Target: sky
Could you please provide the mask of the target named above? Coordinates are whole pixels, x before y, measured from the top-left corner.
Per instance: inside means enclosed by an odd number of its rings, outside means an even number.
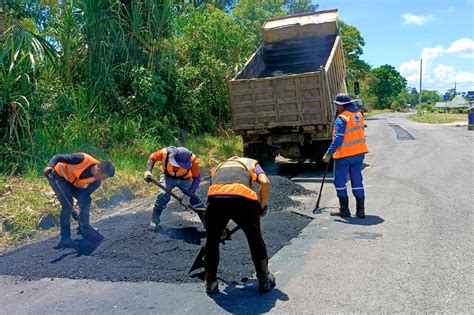
[[[337,7],[341,19],[359,29],[365,41],[364,52],[361,58],[374,67],[389,64],[395,67],[407,80],[407,86],[419,88],[420,57],[423,59],[422,89],[436,90],[443,94],[457,83],[457,92],[474,91],[474,0],[397,0],[325,0],[312,0],[320,5],[319,10],[333,9]]]

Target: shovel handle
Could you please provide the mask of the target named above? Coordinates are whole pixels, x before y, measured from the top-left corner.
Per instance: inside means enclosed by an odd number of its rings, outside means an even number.
[[[160,188],[175,199],[183,206],[195,212],[205,212],[203,210],[199,210],[189,205],[185,206],[182,201],[182,198],[181,198],[170,190],[158,182],[156,179],[152,178],[148,178],[149,182],[150,181]]]

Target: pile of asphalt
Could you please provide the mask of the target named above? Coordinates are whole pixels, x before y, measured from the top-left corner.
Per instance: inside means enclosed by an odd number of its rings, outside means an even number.
[[[58,241],[57,237],[25,246],[0,256],[0,275],[12,275],[24,280],[47,278],[91,279],[101,281],[121,281],[138,282],[145,281],[168,282],[191,282],[202,281],[197,277],[191,277],[188,272],[198,252],[205,241],[205,232],[200,221],[183,220],[183,209],[175,203],[171,203],[162,215],[162,231],[154,234],[146,229],[150,216],[150,210],[142,207],[123,215],[106,218],[93,224],[105,236],[105,240],[96,248],[89,247],[85,241],[80,242],[81,246],[75,249],[53,250]],[[272,256],[299,234],[302,229],[309,223],[310,219],[291,213],[288,209],[301,206],[299,202],[289,198],[312,193],[288,179],[272,175],[272,196],[269,206],[269,214],[262,219],[263,232],[269,255]],[[254,270],[247,242],[243,232],[239,231],[225,245],[221,245],[221,258],[219,268],[219,276],[226,281],[238,281],[253,274]],[[204,194],[206,186],[200,188],[200,195]],[[189,217],[191,213],[184,213]]]

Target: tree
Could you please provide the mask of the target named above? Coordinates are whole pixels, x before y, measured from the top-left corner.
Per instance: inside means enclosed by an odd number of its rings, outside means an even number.
[[[289,15],[293,15],[298,14],[315,12],[319,8],[319,4],[312,4],[311,0],[289,0],[291,1],[287,1],[287,3],[285,6],[287,11]]]
[[[363,47],[365,44],[364,40],[358,29],[351,25],[347,24],[341,20],[339,22],[340,32],[342,40],[344,53],[344,57],[346,66],[346,79],[351,87],[354,81],[358,81],[362,80],[366,77],[370,70],[371,66],[364,61],[359,57],[363,54]]]
[[[432,91],[428,90],[422,90],[421,95],[421,102],[422,102],[434,105],[437,101],[438,102],[442,101],[442,98],[440,94],[435,90]]]
[[[391,104],[402,89],[406,88],[406,80],[393,66],[389,65],[384,65],[371,70],[372,77],[372,81],[369,88],[370,93],[377,97],[377,101],[376,108],[389,108]]]
[[[21,14],[17,11],[20,7],[13,7],[3,4],[2,9],[5,14],[3,18],[7,27],[0,35],[0,132],[0,140],[5,144],[9,143],[21,147],[23,138],[27,138],[30,145],[33,145],[30,124],[31,115],[30,98],[36,88],[37,78],[46,66],[56,66],[57,54],[55,49],[35,28],[35,24],[29,19],[17,19]]]
[[[240,0],[237,6],[231,11],[232,15],[237,21],[241,25],[250,33],[254,36],[255,40],[254,42],[257,46],[260,42],[262,26],[267,19],[279,16],[283,16],[287,14],[283,6],[281,1],[266,1],[244,0]]]

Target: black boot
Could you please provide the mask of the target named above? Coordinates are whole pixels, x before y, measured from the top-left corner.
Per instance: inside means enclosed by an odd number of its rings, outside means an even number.
[[[205,289],[207,294],[213,294],[218,292],[217,270],[217,266],[218,265],[214,264],[205,263]]]
[[[153,210],[152,215],[151,221],[148,227],[148,230],[155,232],[156,232],[159,226],[160,222],[160,217],[163,210],[162,208],[157,208],[159,207],[154,206]]]
[[[365,218],[365,197],[359,197],[361,198],[356,198],[356,216],[359,218]]]
[[[330,216],[350,217],[351,215],[348,204],[349,204],[349,198],[347,197],[339,197],[340,208],[336,210],[330,212]]]
[[[259,290],[261,293],[265,293],[270,291],[274,288],[276,284],[274,275],[269,272],[268,267],[268,258],[266,258],[262,260],[254,263],[256,271],[257,278],[259,282]]]

